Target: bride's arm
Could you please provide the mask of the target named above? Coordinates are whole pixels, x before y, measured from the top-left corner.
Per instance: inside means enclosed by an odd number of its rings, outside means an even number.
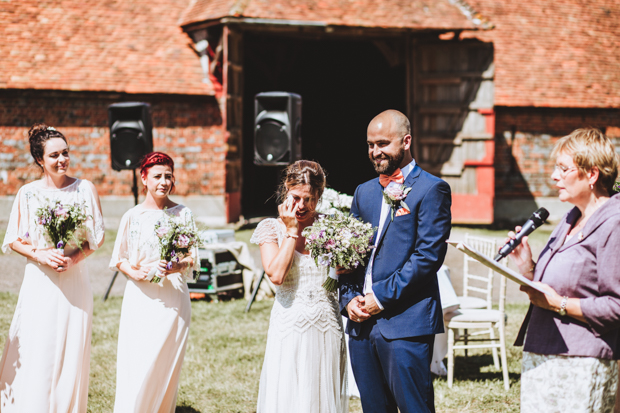
[[[291,237],[286,237],[279,248],[276,243],[265,243],[260,246],[261,257],[264,269],[270,280],[276,285],[281,285],[284,281],[293,263],[296,239]]]

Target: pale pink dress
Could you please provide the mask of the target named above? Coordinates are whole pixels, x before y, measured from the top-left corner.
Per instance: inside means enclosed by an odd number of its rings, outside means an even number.
[[[142,412],[154,413],[174,412],[176,407],[177,389],[188,337],[191,314],[189,293],[186,281],[199,266],[198,253],[195,247],[193,254],[195,266],[184,273],[170,274],[158,284],[128,279],[123,300],[118,339],[116,392],[114,409],[115,413]],[[118,262],[126,261],[134,267],[153,267],[160,260],[158,239],[155,233],[155,225],[167,213],[182,222],[194,225],[192,213],[186,206],[178,205],[165,211],[147,209],[139,205],[126,212],[121,221],[110,265],[111,270],[116,270]]]
[[[93,298],[86,266],[84,260],[64,272],[58,273],[49,267],[27,259],[24,277],[17,304],[0,364],[0,412],[5,413],[15,412],[28,413],[76,413],[87,412]],[[2,249],[6,253],[12,250],[8,246],[19,238],[25,239],[27,234],[33,246],[38,249],[51,248],[44,236],[41,226],[36,224],[35,210],[46,202],[59,200],[64,203],[85,202],[87,213],[90,217],[86,223],[86,230],[75,235],[79,238],[88,241],[89,248],[96,250],[104,235],[103,219],[90,185],[86,180],[76,180],[73,184],[61,189],[46,189],[37,181],[24,185],[19,191],[14,202]],[[71,243],[64,249],[67,255],[75,251],[76,246]]]

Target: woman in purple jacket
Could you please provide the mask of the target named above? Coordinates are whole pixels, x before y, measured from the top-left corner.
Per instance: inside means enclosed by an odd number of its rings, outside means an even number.
[[[514,345],[522,345],[525,336],[521,382],[521,412],[613,412],[618,376],[618,367],[615,360],[620,359],[620,195],[614,195],[613,186],[618,174],[618,157],[612,142],[597,129],[579,129],[558,141],[552,154],[557,163],[551,178],[556,182],[561,202],[571,202],[575,207],[564,216],[535,263],[526,237],[511,255],[520,272],[540,285],[548,294],[544,294],[528,287],[522,287],[532,303]],[[514,238],[515,234],[511,232],[508,237]]]

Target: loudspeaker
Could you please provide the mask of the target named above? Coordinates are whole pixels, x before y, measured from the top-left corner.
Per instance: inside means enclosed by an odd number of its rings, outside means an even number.
[[[254,145],[254,164],[259,165],[286,165],[301,159],[301,121],[302,99],[300,95],[286,92],[264,92],[256,95],[255,100]]]
[[[110,105],[108,109],[112,168],[118,171],[125,169],[135,169],[139,167],[141,159],[147,154],[153,151],[152,132],[152,122],[150,108],[149,104],[141,102],[125,102]]]

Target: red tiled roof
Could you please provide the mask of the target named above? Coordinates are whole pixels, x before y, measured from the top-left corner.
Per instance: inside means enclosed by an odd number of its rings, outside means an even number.
[[[94,91],[112,91],[132,93],[210,94],[211,90],[202,82],[202,72],[198,58],[188,46],[190,40],[178,25],[178,17],[189,4],[189,0],[8,0],[0,3],[0,88],[13,89],[42,89]]]
[[[416,29],[472,29],[477,28],[460,10],[448,0],[436,0],[432,1],[420,0],[195,0],[182,15],[179,23],[183,26],[203,21],[214,20],[229,16],[240,16],[249,18],[293,20],[320,22],[330,25],[336,25],[366,27],[382,27]]]
[[[478,37],[494,42],[495,58],[495,104],[505,106],[576,107],[620,107],[620,2],[616,0],[559,0],[553,1],[467,0],[473,8],[490,17],[495,26],[494,30],[484,32],[470,33],[470,37]]]

